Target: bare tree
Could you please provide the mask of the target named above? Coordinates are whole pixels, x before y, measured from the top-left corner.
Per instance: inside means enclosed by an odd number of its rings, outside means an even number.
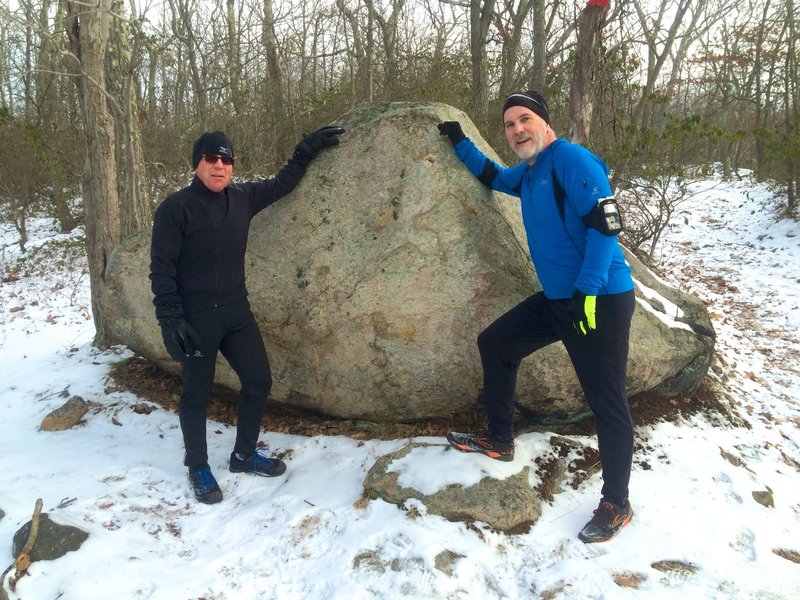
[[[797,149],[800,144],[800,85],[797,80],[800,76],[800,68],[798,68],[797,37],[795,6],[794,0],[786,0],[786,22],[788,30],[786,54],[784,72],[784,97],[786,137],[788,142],[787,146],[794,149],[786,153],[787,212],[792,216],[796,216],[798,207],[798,183],[800,179],[800,160]]]
[[[571,83],[568,134],[570,140],[579,144],[584,144],[588,142],[591,126],[594,107],[594,74],[597,66],[601,36],[608,8],[608,0],[593,0],[588,3],[581,12],[578,22],[578,37]]]
[[[488,114],[489,92],[487,46],[487,40],[496,0],[470,0],[470,52],[472,60],[473,112],[476,119],[481,122],[486,121]]]
[[[499,97],[505,97],[517,87],[516,71],[521,49],[525,24],[536,0],[504,0],[502,10],[496,15],[496,26],[502,42],[501,55],[501,75]],[[541,40],[544,48],[544,31]]]
[[[547,69],[547,61],[546,50],[547,46],[546,33],[546,23],[545,0],[533,0],[533,4],[532,8],[533,14],[533,60],[531,80],[530,79],[532,89],[536,90],[543,94],[547,94],[547,83],[546,79]]]
[[[275,16],[273,4],[273,0],[264,0],[263,7],[262,43],[264,47],[267,66],[268,79],[267,83],[269,103],[269,113],[273,127],[276,132],[279,124],[286,124],[288,120],[283,85],[284,75],[279,58]],[[284,137],[274,135],[276,142],[275,153],[280,156],[288,152],[287,144],[283,141]]]
[[[106,91],[106,56],[111,30],[111,11],[113,0],[98,0],[97,7],[88,11],[82,3],[67,1],[67,18],[70,53],[64,56],[68,68],[76,77],[86,133],[86,166],[83,179],[83,198],[93,314],[96,328],[95,343],[102,348],[109,340],[107,324],[104,319],[105,281],[105,269],[109,256],[121,239],[121,225],[115,142],[114,119],[108,104],[109,98]]]
[[[112,0],[109,38],[106,59],[106,91],[109,96],[115,135],[117,184],[119,189],[118,197],[120,204],[120,231],[122,238],[150,225],[151,208],[147,193],[141,135],[138,123],[140,109],[136,75],[139,64],[139,45],[132,42],[129,20],[125,19],[122,0]]]
[[[646,125],[649,116],[646,109],[651,105],[651,98],[662,69],[670,55],[672,48],[682,29],[686,14],[691,9],[693,0],[678,0],[671,22],[665,32],[665,22],[669,17],[668,9],[672,8],[672,3],[662,0],[654,16],[648,13],[648,7],[640,0],[631,0],[639,18],[648,51],[646,81],[632,119],[633,123],[642,127]],[[689,31],[683,31],[683,35],[689,35]]]
[[[376,10],[374,0],[364,0],[368,7],[371,15],[378,24],[381,34],[384,56],[384,87],[386,96],[391,98],[399,84],[400,58],[398,51],[398,22],[406,0],[391,0],[391,12],[387,17]]]

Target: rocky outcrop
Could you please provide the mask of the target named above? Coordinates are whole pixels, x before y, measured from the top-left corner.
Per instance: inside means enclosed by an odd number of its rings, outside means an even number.
[[[391,467],[405,457],[416,465],[430,463],[427,459],[422,461],[409,455],[431,445],[413,443],[396,452],[380,457],[369,471],[363,485],[365,493],[371,499],[380,498],[388,502],[402,506],[410,499],[420,500],[429,512],[453,521],[477,521],[485,523],[495,529],[512,533],[523,533],[537,521],[541,513],[541,500],[530,484],[530,466],[517,466],[513,474],[502,479],[487,473],[474,485],[452,484],[438,490],[429,492],[400,484],[400,474]],[[465,461],[473,461],[472,468],[477,469],[478,461],[493,461],[485,456],[464,457]],[[448,447],[441,447],[442,452],[458,452]],[[514,470],[514,466],[502,466]]]
[[[251,304],[264,336],[273,372],[272,401],[337,417],[401,422],[470,411],[480,400],[482,373],[475,337],[485,326],[539,288],[529,259],[517,199],[486,190],[455,157],[448,139],[440,136],[435,124],[443,120],[459,120],[467,133],[488,155],[496,157],[465,114],[448,105],[396,103],[361,105],[338,121],[347,129],[340,145],[319,155],[294,193],[262,212],[252,224],[246,263]],[[713,353],[713,331],[704,308],[696,300],[659,282],[637,261],[631,258],[638,284],[630,353],[629,392],[653,390],[667,396],[689,391],[701,381]],[[163,349],[148,290],[149,231],[127,239],[110,257],[106,275],[108,290],[105,306],[112,338],[173,372],[179,369]],[[587,411],[574,372],[562,346],[556,343],[522,362],[517,390],[518,405],[545,421],[573,420]],[[236,390],[239,381],[221,358],[216,381]]]

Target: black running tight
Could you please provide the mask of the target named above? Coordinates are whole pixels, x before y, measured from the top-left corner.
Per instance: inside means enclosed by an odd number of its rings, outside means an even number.
[[[626,391],[626,375],[630,324],[635,304],[634,292],[598,296],[596,307],[597,329],[584,336],[576,333],[571,324],[568,313],[569,300],[548,300],[542,292],[531,296],[499,318],[478,336],[478,343],[484,372],[484,399],[491,435],[501,443],[512,439],[514,399],[518,368],[522,359],[539,349],[558,341],[562,341],[572,362],[586,399],[595,419],[604,482],[603,496],[618,503],[627,499],[633,450],[633,426]]]

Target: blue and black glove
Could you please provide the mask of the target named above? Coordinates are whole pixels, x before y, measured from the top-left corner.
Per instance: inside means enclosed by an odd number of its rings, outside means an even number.
[[[444,135],[448,137],[453,145],[457,144],[466,137],[459,122],[455,121],[447,121],[438,124],[437,127],[439,130],[441,135]]]
[[[202,343],[198,335],[183,317],[171,317],[158,320],[161,327],[163,343],[165,348],[169,354],[175,361],[183,363],[188,359],[194,357],[204,357],[201,351]]]
[[[591,330],[596,330],[596,296],[592,295],[587,295],[577,289],[571,298],[569,306],[569,317],[574,328],[579,335],[585,335]]]
[[[345,133],[345,129],[339,126],[329,125],[316,130],[312,133],[304,136],[302,140],[295,147],[293,158],[297,161],[304,165],[308,165],[311,161],[319,152],[325,148],[339,144],[339,135]]]

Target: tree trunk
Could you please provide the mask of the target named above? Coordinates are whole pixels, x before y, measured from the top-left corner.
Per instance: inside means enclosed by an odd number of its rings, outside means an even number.
[[[241,73],[242,67],[240,57],[239,37],[237,34],[236,22],[237,14],[235,7],[235,0],[227,0],[226,21],[228,38],[227,41],[227,49],[230,78],[230,91],[231,101],[234,108],[234,112],[237,117],[241,116],[246,106],[246,99],[243,94],[241,82]]]
[[[531,80],[531,88],[546,96],[547,96],[547,87],[546,76],[547,72],[546,51],[546,33],[545,0],[533,0],[533,70]]]
[[[789,216],[796,217],[798,208],[798,180],[800,176],[800,168],[796,150],[799,135],[798,128],[800,124],[800,101],[798,91],[798,78],[800,74],[797,61],[797,32],[795,28],[794,11],[794,0],[786,0],[786,8],[788,29],[785,68],[785,111],[787,146],[795,147],[795,152],[786,151],[787,212]]]
[[[470,49],[472,61],[473,109],[474,117],[479,124],[486,121],[488,114],[489,90],[487,56],[486,47],[489,27],[493,13],[495,0],[470,0]]]
[[[128,22],[122,17],[124,10],[121,0],[111,0],[112,13],[106,63],[106,84],[110,115],[113,121],[116,150],[116,165],[121,224],[120,234],[124,237],[149,226],[151,213],[144,173],[144,164],[140,131],[138,124],[139,104],[135,75],[135,50],[132,46]]]
[[[374,9],[374,3],[369,0],[368,4],[381,30],[384,52],[384,98],[391,99],[395,97],[395,93],[400,84],[398,45],[398,36],[397,31],[399,18],[406,0],[391,0],[392,13],[386,18]]]
[[[505,22],[498,16],[498,28],[503,42],[502,55],[502,68],[499,95],[503,99],[516,89],[516,74],[522,39],[523,29],[533,5],[533,0],[520,0],[515,12],[512,6],[507,5],[508,17]],[[510,23],[510,32],[508,25]]]
[[[284,97],[283,80],[283,74],[280,63],[279,57],[273,5],[273,0],[264,0],[264,20],[262,28],[262,41],[265,51],[269,81],[267,81],[269,102],[269,113],[271,121],[275,148],[274,154],[280,162],[289,154],[288,139],[286,135],[281,135],[290,125],[286,110],[286,101]]]
[[[587,144],[590,134],[594,104],[594,94],[593,83],[599,55],[599,49],[605,17],[608,11],[608,1],[595,0],[592,4],[586,5],[581,12],[578,21],[578,37],[571,86],[569,117],[568,136],[571,141],[578,144]]]
[[[98,0],[97,10],[87,10],[85,4],[68,2],[68,34],[72,53],[64,58],[69,70],[80,75],[75,79],[78,87],[86,138],[86,156],[83,180],[83,200],[87,253],[90,277],[92,309],[96,329],[95,346],[106,347],[109,342],[107,325],[104,318],[105,284],[105,269],[108,257],[120,240],[120,217],[116,165],[116,142],[113,117],[109,109],[105,85],[106,56],[111,28],[111,0]]]

